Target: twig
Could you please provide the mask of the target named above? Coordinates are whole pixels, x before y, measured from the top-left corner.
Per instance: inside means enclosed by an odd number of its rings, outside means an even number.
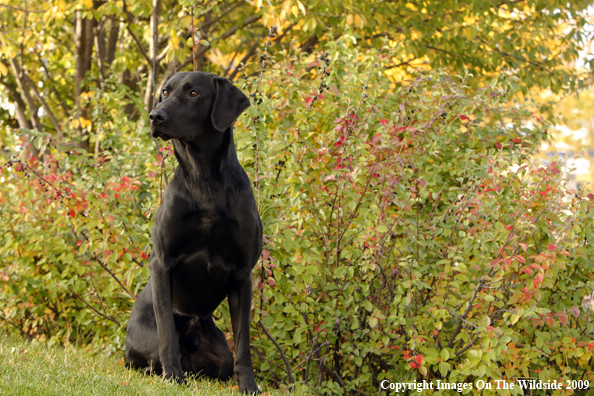
[[[482,288],[485,282],[485,278],[482,277],[475,288],[472,296],[467,308],[461,318],[458,319],[465,320],[473,306],[474,301],[478,293]],[[448,343],[448,348],[452,348],[454,343],[455,339],[461,330],[463,321],[460,321],[458,325],[454,331],[450,340]]]
[[[284,361],[286,368],[286,370],[289,380],[290,383],[293,384],[295,383],[289,363],[287,359],[283,350],[274,338],[268,331],[260,319],[259,323],[262,328],[264,332],[273,343],[276,347],[280,354],[283,361]]]
[[[111,275],[114,280],[116,280],[119,285],[134,299],[136,299],[136,295],[124,285],[112,271],[108,269],[108,268],[96,254],[94,254],[94,258],[100,265],[103,268]],[[88,239],[84,233],[80,233],[86,238],[88,242]]]
[[[106,319],[111,321],[121,327],[121,324],[115,319],[111,317],[106,315],[99,311],[91,305],[79,295],[75,292],[68,286],[67,287],[68,289],[73,295],[84,303],[95,312]]]
[[[458,356],[463,353],[467,350],[474,345],[479,338],[479,335],[477,335],[471,340],[469,344],[468,344],[464,347],[455,353],[456,356]]]

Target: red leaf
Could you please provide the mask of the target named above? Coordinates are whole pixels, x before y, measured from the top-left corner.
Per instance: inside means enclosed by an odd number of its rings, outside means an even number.
[[[523,141],[519,138],[515,138],[511,141],[514,143],[517,143],[518,144],[522,142]]]
[[[267,282],[270,286],[274,286],[276,282],[274,278],[268,278]]]
[[[526,264],[526,261],[524,257],[518,255],[514,257],[517,258],[515,259],[523,263],[524,264]]]
[[[576,318],[579,317],[580,313],[580,308],[578,307],[574,307],[570,309],[570,310]]]
[[[549,244],[548,247],[548,249],[549,251],[554,250],[559,248],[557,246],[553,244]]]
[[[69,214],[73,219],[75,216],[76,215],[74,210],[72,208],[69,213]]]
[[[559,311],[554,315],[557,316],[562,324],[565,325],[568,323],[568,318],[567,314],[563,311]]]
[[[498,149],[502,149],[502,147],[501,143],[497,142],[496,144],[496,148]]]
[[[464,115],[461,115],[459,116],[460,120],[464,121],[465,120],[469,120],[469,117],[468,117]]]
[[[264,260],[264,261],[268,259],[270,255],[270,252],[266,250],[263,250],[262,253],[262,260]]]
[[[386,125],[390,122],[386,119],[381,119],[380,118],[379,123],[383,125]]]

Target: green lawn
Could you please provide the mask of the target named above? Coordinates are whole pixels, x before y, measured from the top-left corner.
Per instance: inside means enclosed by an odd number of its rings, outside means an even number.
[[[89,355],[82,351],[71,348],[52,347],[36,342],[16,341],[9,336],[0,333],[0,395],[37,395],[41,396],[90,395],[167,395],[218,396],[239,395],[235,381],[224,382],[202,379],[188,381],[188,386],[180,386],[154,376],[146,376],[134,370],[127,370],[120,360],[122,356],[111,358]],[[262,383],[258,381],[264,391],[277,396],[288,394],[284,392],[266,389]]]

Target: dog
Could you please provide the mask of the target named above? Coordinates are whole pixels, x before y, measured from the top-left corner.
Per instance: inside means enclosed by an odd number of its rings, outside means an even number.
[[[127,365],[163,375],[185,383],[184,371],[226,380],[234,370],[241,393],[260,393],[255,381],[250,351],[250,326],[252,286],[251,271],[259,259],[262,249],[262,225],[249,178],[238,161],[234,145],[232,124],[250,105],[249,99],[228,80],[206,72],[185,72],[172,75],[166,80],[154,109],[149,115],[152,137],[173,141],[174,152],[179,164],[172,180],[166,188],[152,228],[153,249],[149,259],[150,280],[134,302],[127,330],[125,354]],[[234,363],[223,332],[214,324],[212,313],[226,297],[228,299],[235,349]]]

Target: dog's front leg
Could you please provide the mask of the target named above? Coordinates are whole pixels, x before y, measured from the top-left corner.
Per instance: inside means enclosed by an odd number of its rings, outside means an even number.
[[[153,289],[153,303],[157,327],[159,346],[159,359],[162,365],[165,378],[172,378],[181,383],[185,383],[184,375],[181,366],[181,356],[179,348],[179,343],[176,335],[172,304],[171,274],[169,269],[165,268],[162,263],[159,263],[157,258],[152,258],[149,268]]]
[[[251,275],[247,279],[239,280],[228,297],[235,347],[235,361],[234,370],[238,380],[239,390],[243,393],[260,393],[256,383],[253,371],[250,349],[250,328],[251,306],[252,289],[251,284]]]

